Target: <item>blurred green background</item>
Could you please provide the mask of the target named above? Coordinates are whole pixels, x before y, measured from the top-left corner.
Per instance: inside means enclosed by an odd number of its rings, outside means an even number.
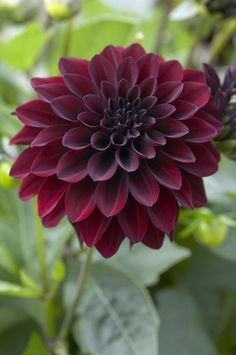
[[[174,355],[236,355],[236,163],[223,156],[219,172],[215,176],[205,179],[209,202],[207,207],[193,211],[181,210],[175,242],[171,244],[167,241],[161,250],[155,251],[136,245],[130,252],[128,244],[123,245],[117,255],[108,261],[95,254],[90,277],[80,307],[77,312],[66,341],[57,340],[61,321],[72,302],[81,261],[84,255],[69,223],[65,221],[56,228],[48,230],[42,228],[33,203],[23,203],[18,199],[17,182],[7,176],[11,165],[19,152],[9,144],[9,138],[22,126],[12,113],[17,105],[35,97],[30,85],[30,77],[58,75],[57,63],[61,56],[75,56],[89,59],[108,44],[126,46],[134,42],[140,42],[147,51],[154,51],[168,59],[178,59],[184,66],[200,68],[202,62],[209,62],[215,65],[219,73],[223,73],[225,67],[236,61],[236,1],[229,1],[127,0],[61,0],[0,0],[0,334],[0,355]]]

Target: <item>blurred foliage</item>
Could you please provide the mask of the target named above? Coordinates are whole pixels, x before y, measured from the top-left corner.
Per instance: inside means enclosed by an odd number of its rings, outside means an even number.
[[[0,0],[0,226],[0,355],[111,355],[171,355],[175,354],[186,355],[236,355],[236,237],[235,233],[236,163],[226,159],[222,160],[220,171],[212,177],[205,179],[209,203],[206,208],[193,211],[182,210],[174,244],[166,241],[162,249],[155,251],[142,246],[134,246],[130,251],[128,245],[124,244],[117,255],[110,260],[104,260],[96,253],[93,259],[93,265],[80,307],[76,312],[67,342],[55,342],[63,318],[74,299],[75,285],[85,252],[79,245],[68,222],[64,220],[57,229],[44,230],[35,215],[33,203],[23,204],[18,198],[14,181],[8,177],[9,166],[17,154],[16,150],[9,146],[8,140],[22,125],[11,114],[20,103],[32,98],[29,81],[32,76],[57,75],[57,62],[61,56],[76,56],[90,58],[108,44],[125,46],[131,43],[138,37],[149,52],[158,47],[161,56],[179,59],[182,64],[200,68],[203,61],[211,61],[220,69],[235,61],[236,17],[227,18],[221,10],[213,13],[205,6],[205,1],[183,0],[154,1],[141,0],[134,2],[106,0],[63,1],[57,0],[49,1]]]

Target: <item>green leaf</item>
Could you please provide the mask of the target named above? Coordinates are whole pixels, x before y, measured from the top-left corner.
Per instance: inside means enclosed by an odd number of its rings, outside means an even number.
[[[222,258],[216,255],[213,250],[199,245],[194,243],[193,248],[192,256],[187,262],[186,267],[180,270],[176,269],[172,271],[175,273],[175,278],[178,279],[181,284],[184,284],[192,289],[196,292],[200,289],[212,290],[216,291],[225,290],[232,292],[236,292],[236,272],[235,274],[236,263]]]
[[[101,259],[99,263],[107,265],[112,265],[123,272],[131,274],[138,278],[142,283],[148,286],[152,285],[158,281],[161,274],[165,272],[169,269],[176,264],[189,257],[191,253],[189,249],[179,246],[175,243],[171,243],[167,239],[161,249],[157,250],[153,250],[146,247],[140,244],[138,245],[134,245],[130,251],[128,243],[123,243],[118,253],[112,258],[108,260]]]
[[[0,45],[1,45],[0,58],[2,60],[13,67],[17,69],[28,70],[32,67],[36,60],[43,46],[46,42],[48,38],[48,34],[43,31],[39,23],[32,23],[25,28],[22,33],[19,34],[7,42],[1,42]]]
[[[15,274],[19,273],[18,272],[18,266],[14,259],[14,258],[7,246],[2,243],[0,243],[0,266],[10,273]]]
[[[233,195],[236,194],[236,162],[222,157],[221,160],[220,167],[218,172],[212,176],[208,177],[204,179],[207,195],[210,202],[219,204],[224,205],[229,204],[232,200]]]
[[[157,335],[158,333],[158,319],[155,308],[148,293],[136,279],[128,276],[114,268],[103,265],[97,265],[92,268],[91,279],[85,291],[83,299],[78,311],[78,319],[76,319],[73,328],[73,334],[76,341],[81,347],[84,352],[90,352],[94,355],[153,355],[158,355]],[[73,297],[73,289],[74,281],[66,291],[67,299]]]
[[[30,338],[29,343],[27,346],[26,350],[24,351],[23,355],[50,355],[50,354],[47,350],[42,340],[37,333],[33,333]]]
[[[30,298],[38,298],[40,295],[41,294],[37,291],[31,288],[31,289],[24,287],[18,286],[20,285],[15,284],[5,281],[0,281],[0,295],[5,295]]]
[[[208,355],[218,355],[216,348],[206,330],[204,327],[198,307],[190,293],[185,290],[172,288],[161,290],[157,295],[157,299],[159,306],[158,308],[161,322],[160,331],[160,354],[163,355],[177,354],[186,355],[197,355],[201,354]]]
[[[32,332],[39,331],[39,330],[35,325],[33,322],[23,320],[21,323],[17,324],[11,328],[0,334],[0,345],[1,343],[0,351],[0,355],[18,355],[23,354],[28,342],[28,340]]]

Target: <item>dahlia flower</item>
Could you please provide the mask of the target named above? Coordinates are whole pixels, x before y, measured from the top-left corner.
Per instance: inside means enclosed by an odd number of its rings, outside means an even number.
[[[134,44],[126,48],[109,46],[89,61],[75,58],[62,58],[59,63],[60,76],[56,77],[32,79],[32,85],[39,97],[18,107],[15,113],[25,126],[13,137],[11,143],[29,146],[18,156],[11,170],[11,176],[21,179],[20,196],[24,201],[38,195],[38,212],[45,227],[55,227],[65,215],[73,225],[81,241],[90,247],[94,246],[105,257],[110,257],[115,253],[126,236],[132,244],[141,242],[152,248],[160,248],[166,233],[172,240],[177,220],[179,206],[192,209],[204,206],[206,201],[202,177],[215,173],[218,166],[219,154],[210,141],[222,131],[222,125],[208,110],[210,90],[201,71],[193,70],[184,70],[179,62],[175,60],[166,61],[156,54],[146,53],[140,45]]]

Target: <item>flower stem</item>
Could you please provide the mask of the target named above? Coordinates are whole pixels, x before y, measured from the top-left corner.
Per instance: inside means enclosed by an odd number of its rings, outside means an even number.
[[[214,63],[218,56],[218,55],[222,53],[226,45],[229,41],[232,36],[236,33],[236,22],[234,18],[233,20],[229,19],[222,28],[215,36],[213,40],[211,48],[210,57],[208,61],[211,65],[212,64]]]
[[[35,198],[34,203],[34,217],[36,229],[36,243],[37,255],[39,263],[40,273],[40,277],[42,286],[44,313],[45,320],[44,329],[45,336],[48,340],[52,339],[55,335],[55,315],[53,301],[48,297],[49,291],[49,283],[47,271],[46,259],[45,246],[45,242],[43,234],[43,228],[40,220],[37,213],[37,202]]]
[[[163,43],[164,33],[168,23],[168,19],[170,11],[171,11],[172,5],[173,0],[163,0],[162,3],[162,9],[163,7],[162,15],[160,20],[159,25],[157,29],[155,42],[154,47],[154,51],[155,53],[159,53],[161,49]]]
[[[89,270],[91,265],[93,250],[94,249],[90,248],[87,253],[86,258],[85,258],[80,271],[77,284],[76,286],[75,297],[71,306],[63,321],[60,329],[58,335],[58,340],[60,341],[64,340],[67,336],[76,310],[81,300],[84,288],[89,274]]]
[[[69,55],[71,39],[72,34],[73,30],[73,21],[69,19],[66,25],[64,36],[64,40],[62,52],[62,56],[66,57],[67,56]]]
[[[36,229],[36,247],[40,270],[40,275],[43,291],[44,294],[48,293],[49,288],[49,284],[47,275],[47,271],[45,253],[45,243],[43,235],[43,230],[42,225],[37,213],[37,203],[35,199],[34,202],[34,217]]]

